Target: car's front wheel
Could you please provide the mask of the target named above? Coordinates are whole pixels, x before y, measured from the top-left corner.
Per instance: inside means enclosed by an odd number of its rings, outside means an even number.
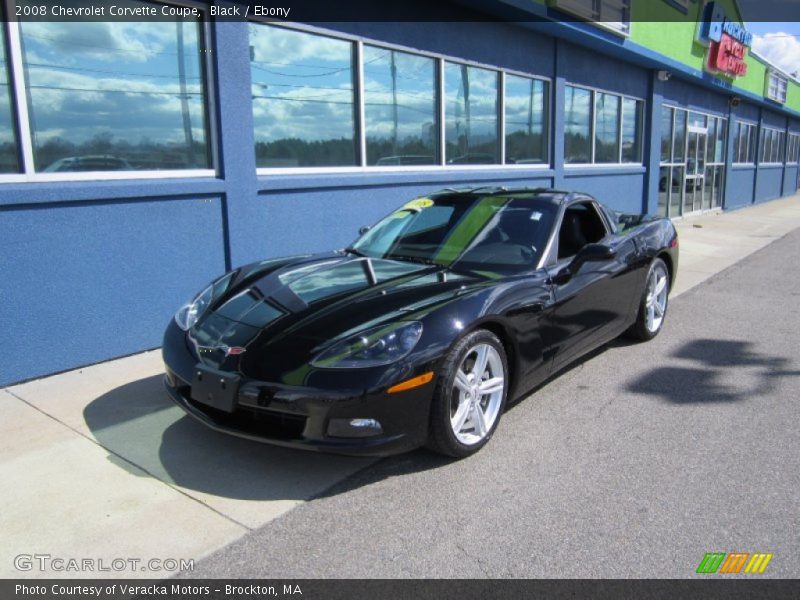
[[[444,361],[434,394],[431,415],[429,448],[442,454],[459,458],[468,456],[476,452],[488,442],[497,427],[506,403],[508,388],[508,369],[506,353],[500,340],[491,331],[480,329],[465,336],[454,346]]]

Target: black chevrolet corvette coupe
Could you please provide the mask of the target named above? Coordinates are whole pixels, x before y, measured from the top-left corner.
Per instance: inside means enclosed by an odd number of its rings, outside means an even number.
[[[279,445],[350,454],[387,455],[425,445],[448,456],[463,457],[479,450],[494,434],[506,405],[582,355],[624,333],[645,341],[655,337],[663,326],[670,288],[678,267],[678,237],[670,220],[616,213],[585,194],[539,189],[476,188],[444,191],[410,201],[369,229],[350,247],[329,253],[268,260],[244,266],[221,276],[180,309],[166,331],[163,348],[167,388],[172,398],[188,413],[216,430]]]

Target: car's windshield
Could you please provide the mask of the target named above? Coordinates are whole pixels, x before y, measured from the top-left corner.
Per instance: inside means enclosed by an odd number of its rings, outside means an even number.
[[[354,252],[373,258],[383,258],[423,262],[457,268],[511,272],[533,268],[537,264],[549,237],[557,207],[552,201],[537,198],[530,193],[483,196],[457,194],[434,198],[419,198],[408,203],[382,220],[359,239],[351,248]]]

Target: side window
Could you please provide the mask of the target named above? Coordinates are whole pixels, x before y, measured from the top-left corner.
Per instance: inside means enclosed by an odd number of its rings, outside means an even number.
[[[594,206],[589,202],[573,204],[566,209],[559,232],[558,260],[574,256],[586,244],[600,242],[607,234],[606,227]]]

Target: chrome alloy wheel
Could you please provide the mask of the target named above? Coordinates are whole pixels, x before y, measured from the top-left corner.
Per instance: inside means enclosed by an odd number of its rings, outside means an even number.
[[[652,270],[648,278],[645,303],[646,315],[646,327],[650,333],[654,333],[658,331],[662,324],[666,312],[668,291],[668,274],[664,265],[659,262]]]
[[[465,445],[474,445],[484,439],[491,430],[497,419],[504,395],[506,381],[502,360],[497,350],[490,344],[480,343],[470,348],[455,375],[450,408],[450,421],[452,430],[458,441]]]

